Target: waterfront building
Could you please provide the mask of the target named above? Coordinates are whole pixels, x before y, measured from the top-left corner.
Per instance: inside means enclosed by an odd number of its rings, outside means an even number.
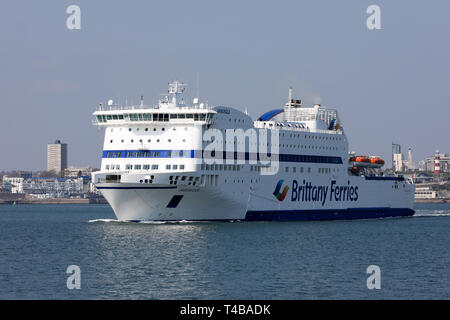
[[[401,146],[398,144],[392,143],[392,169],[396,171],[398,171],[394,168],[396,168],[395,155],[401,154]]]
[[[12,193],[22,193],[39,196],[45,198],[62,198],[76,196],[80,196],[89,190],[90,177],[82,177],[74,179],[60,178],[49,178],[37,177],[33,178],[11,177],[4,177],[3,181],[7,189]]]
[[[93,168],[89,167],[69,167],[64,170],[64,177],[69,178],[77,178],[83,176],[90,176],[93,171]]]
[[[394,171],[397,172],[402,172],[404,167],[403,156],[401,153],[397,153],[393,155]]]
[[[54,171],[58,173],[66,169],[67,167],[67,159],[68,161],[67,152],[67,144],[63,143],[62,144],[60,140],[56,140],[55,142],[47,145],[47,171]]]
[[[433,199],[437,198],[437,192],[433,190],[429,187],[416,187],[415,192],[415,199]]]
[[[23,184],[24,178],[22,177],[12,177],[4,176],[3,179],[3,183],[5,188],[7,192],[14,193],[23,193]]]
[[[408,149],[408,164],[407,166],[409,170],[415,170],[415,168],[412,157],[412,151],[410,146]]]
[[[438,153],[434,155],[426,158],[425,161],[425,166],[424,164],[425,171],[433,173],[435,172],[436,162],[436,158],[438,155],[439,161],[439,167],[440,173],[450,173],[450,158],[449,154],[442,153],[440,152],[436,152]]]

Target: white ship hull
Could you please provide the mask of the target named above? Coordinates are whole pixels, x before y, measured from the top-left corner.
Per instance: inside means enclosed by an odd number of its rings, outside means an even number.
[[[248,220],[253,221],[276,220],[325,220],[375,218],[401,216],[408,216],[415,213],[412,209],[413,203],[414,185],[408,184],[403,181],[385,180],[377,181],[367,180],[363,177],[356,177],[351,185],[358,188],[358,199],[353,201],[346,199],[337,200],[333,193],[330,198],[330,188],[325,197],[318,194],[319,199],[314,199],[314,193],[309,198],[298,199],[298,195],[292,194],[294,178],[290,177],[284,180],[284,186],[289,182],[289,189],[284,200],[280,202],[273,194],[279,178],[266,177],[259,187],[249,185],[230,188],[215,188],[184,186],[161,185],[143,186],[139,184],[125,186],[121,184],[103,184],[98,187],[113,209],[119,220],[134,221],[150,220],[155,221],[178,221],[185,220],[189,221]],[[348,185],[348,179],[342,183],[337,180],[315,181],[315,183],[324,187],[331,186],[332,181],[336,181],[336,185]],[[180,197],[179,203],[169,205],[174,197]],[[302,181],[308,177],[295,177],[295,181]]]

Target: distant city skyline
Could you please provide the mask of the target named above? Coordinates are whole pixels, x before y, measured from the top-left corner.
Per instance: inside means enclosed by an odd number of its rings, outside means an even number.
[[[254,120],[269,109],[282,107],[287,100],[288,88],[292,85],[295,98],[302,99],[306,106],[318,102],[338,110],[350,143],[349,150],[362,154],[382,156],[386,161],[392,158],[391,141],[412,149],[415,163],[433,155],[435,150],[450,153],[448,128],[450,92],[448,85],[450,44],[447,39],[450,29],[447,13],[450,9],[449,2],[428,3],[423,1],[376,1],[381,9],[381,30],[368,30],[366,9],[374,1],[277,1],[215,2],[207,1],[139,2],[75,1],[81,9],[81,30],[69,30],[66,26],[66,9],[72,1],[49,2],[7,1],[2,4],[4,14],[0,20],[1,62],[0,90],[3,120],[0,129],[0,147],[8,152],[0,160],[0,170],[46,170],[46,144],[56,137],[70,145],[69,166],[84,166],[99,167],[104,135],[92,125],[92,114],[100,102],[106,104],[109,99],[125,104],[138,104],[142,94],[147,104],[156,102],[160,93],[166,92],[166,83],[176,78],[189,84],[186,101],[192,101],[198,90],[201,98],[214,105],[226,105],[248,111]]]

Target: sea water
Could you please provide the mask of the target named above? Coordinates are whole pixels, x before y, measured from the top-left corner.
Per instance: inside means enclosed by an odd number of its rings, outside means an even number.
[[[298,222],[224,222],[136,223],[118,222],[109,205],[0,205],[0,299],[416,299],[450,299],[450,204],[417,204],[414,217],[347,221]],[[379,266],[379,289],[368,289],[367,280],[371,275],[366,269],[372,265]],[[78,267],[80,289],[69,289],[67,283],[73,269],[67,268],[74,265]]]

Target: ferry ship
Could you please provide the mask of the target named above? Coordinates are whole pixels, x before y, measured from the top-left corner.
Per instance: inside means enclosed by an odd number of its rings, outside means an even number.
[[[327,108],[318,104],[310,107],[303,106],[300,100],[293,99],[291,87],[288,100],[284,107],[266,112],[254,121],[247,113],[231,107],[209,105],[196,99],[188,106],[182,98],[186,86],[180,82],[170,82],[168,93],[162,96],[157,105],[145,105],[142,96],[140,106],[118,106],[111,100],[94,112],[94,124],[105,129],[104,144],[100,171],[93,173],[92,180],[111,206],[119,220],[132,221],[162,221],[305,220],[363,219],[413,215],[414,183],[399,175],[383,175],[381,168],[385,162],[380,158],[352,153],[348,151],[348,141],[336,109]]]

